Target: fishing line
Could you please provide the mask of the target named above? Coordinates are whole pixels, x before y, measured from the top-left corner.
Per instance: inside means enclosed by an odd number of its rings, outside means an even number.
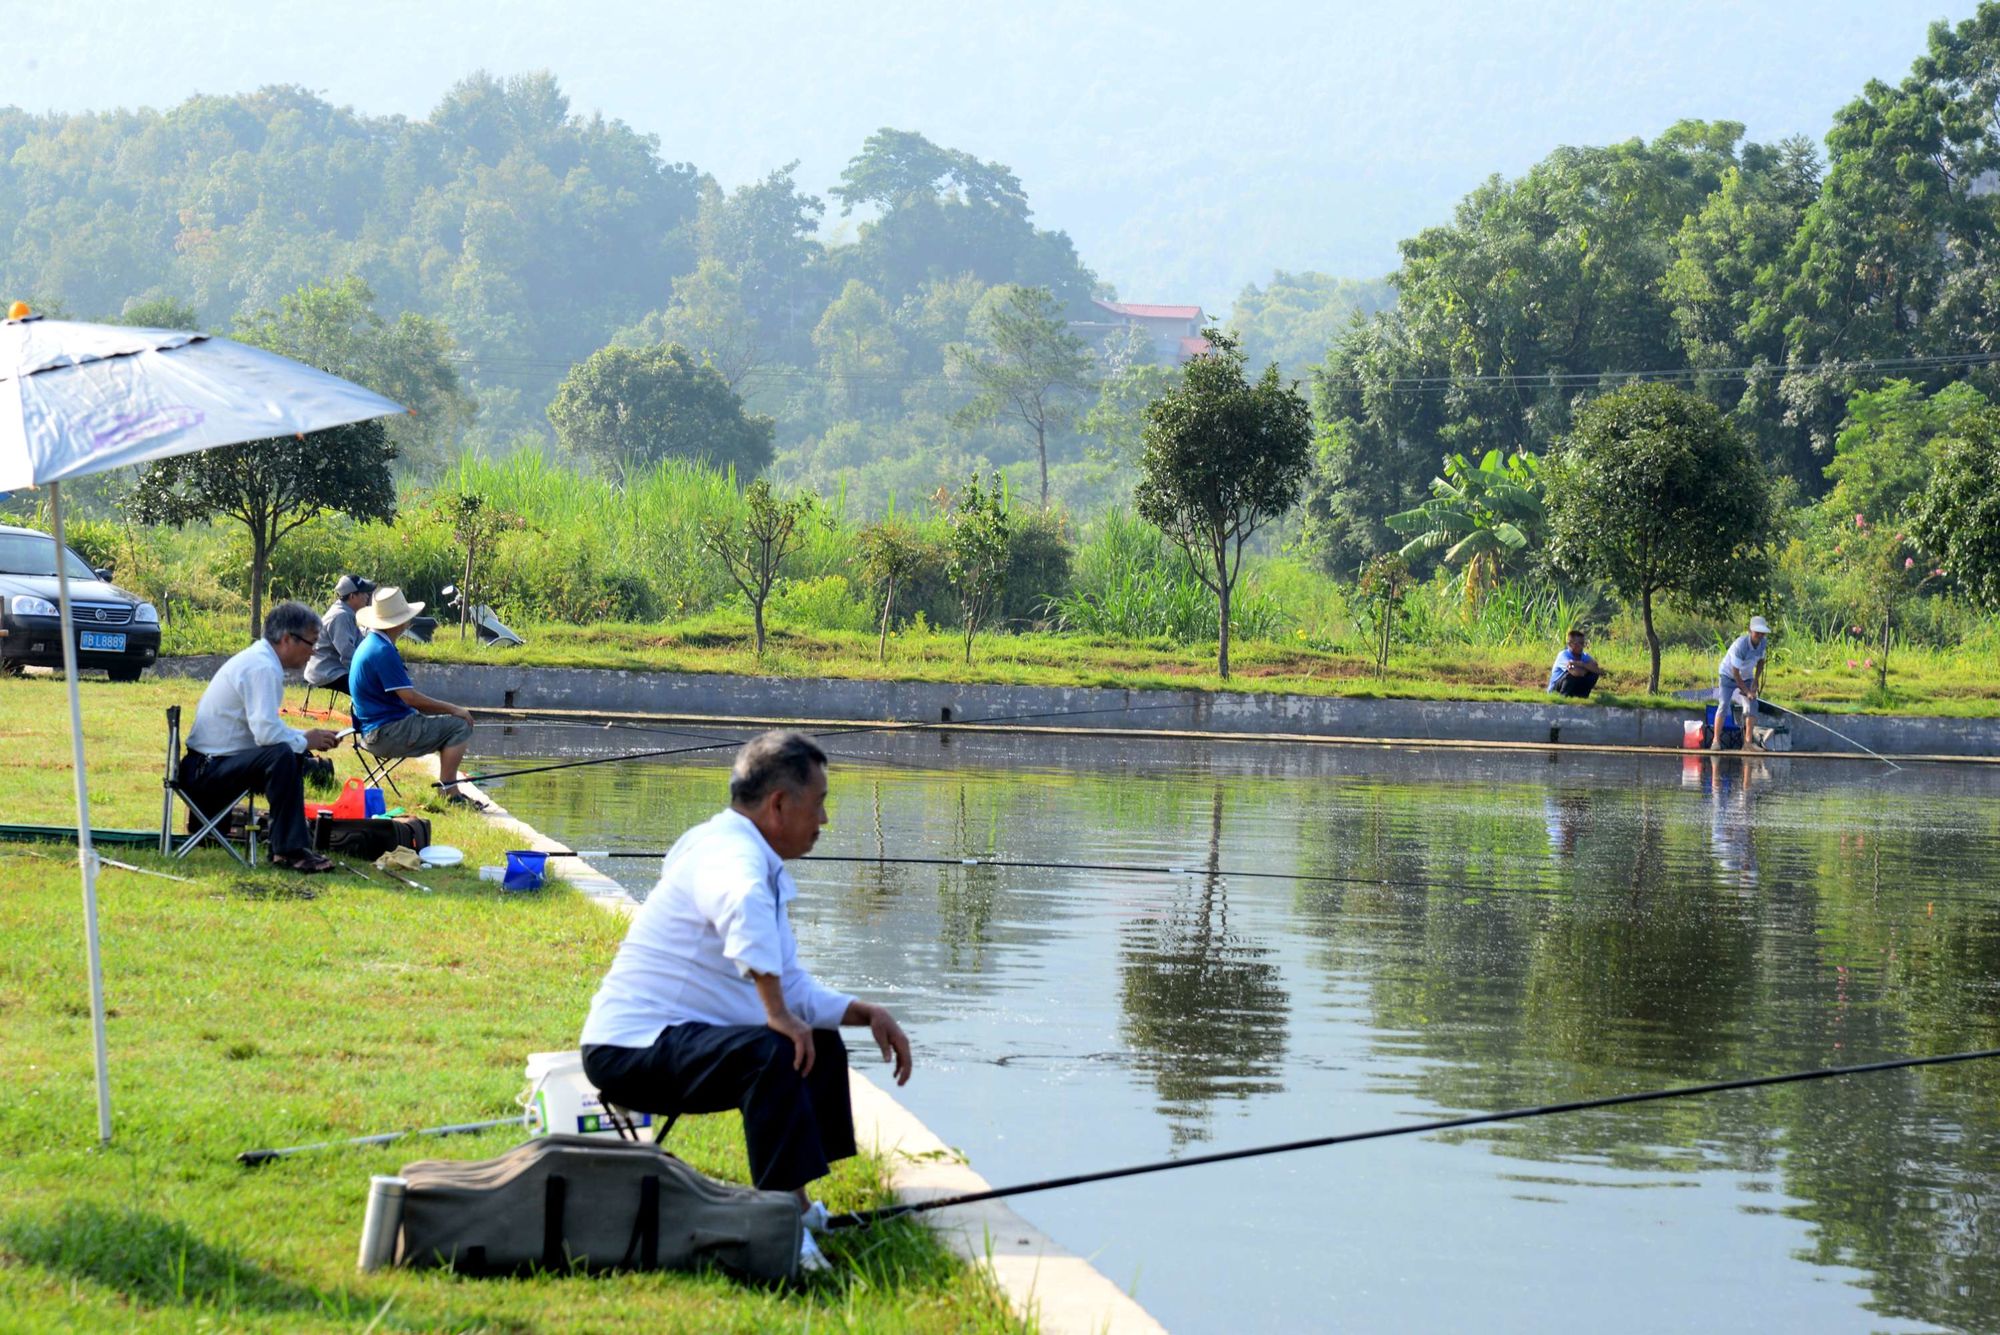
[[[1312,873],[1294,873],[1217,868],[1196,865],[1150,865],[1111,863],[1038,861],[985,857],[922,857],[908,856],[808,854],[797,862],[883,864],[972,868],[1025,869],[1124,873],[1141,875],[1210,876],[1220,879],[1257,879],[1429,889],[1505,892],[1533,887]],[[545,853],[547,857],[659,859],[665,856],[665,850],[579,850]]]
[[[838,728],[807,735],[820,738],[890,731],[924,731],[1054,718],[1068,718],[1110,713],[1129,713],[1196,708],[1200,701],[1173,704],[1109,707],[1101,709],[1056,711],[934,722],[894,722]],[[466,776],[448,783],[434,781],[433,788],[453,788],[465,783],[482,784],[499,779],[647,758],[689,754],[742,746],[742,740],[725,740],[699,746],[679,747],[618,754]]]
[[[1774,701],[1764,701],[1783,713],[1818,727],[1884,764],[1894,771],[1903,772],[1903,768],[1878,753],[1811,717],[1798,712]]]
[[[1535,1106],[1240,1149],[1081,1174],[834,1216],[827,1225],[832,1229],[864,1227],[906,1215],[1061,1188],[1171,1170],[1399,1136],[1428,1134],[1447,1130],[1596,1109],[1872,1073],[2000,1057],[2000,1048],[1806,1070]]]

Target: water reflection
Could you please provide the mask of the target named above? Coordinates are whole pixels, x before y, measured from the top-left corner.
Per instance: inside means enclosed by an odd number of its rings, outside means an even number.
[[[1120,1034],[1136,1053],[1136,1066],[1153,1080],[1175,1147],[1210,1138],[1209,1108],[1220,1097],[1240,1099],[1284,1089],[1279,1074],[1285,1051],[1287,999],[1270,952],[1230,929],[1229,888],[1221,873],[1224,791],[1218,784],[1211,793],[1207,866],[1160,910],[1132,922],[1121,932],[1121,996],[1126,1016]]]
[[[1198,1142],[1236,1146],[1433,1116],[1921,1052],[2000,1046],[2000,897],[1990,884],[2000,833],[2000,777],[1972,768],[1918,770],[1891,781],[1824,762],[1725,757],[1578,760],[1259,747],[1160,746],[914,738],[844,743],[827,852],[1159,863],[1193,869],[1179,878],[808,863],[799,929],[829,977],[896,984],[934,1076],[907,1096],[998,1181],[1135,1161]],[[2000,1327],[2000,1065],[1986,1063],[1558,1117],[1323,1161],[1274,1161],[1269,1180],[1194,1169],[1156,1212],[1112,1192],[1037,1197],[1029,1213],[1127,1283],[1174,1328],[1461,1326],[1614,1326],[1785,1325],[1852,1329]],[[587,846],[615,841],[642,821],[652,843],[705,816],[719,800],[719,762],[576,771],[507,796],[519,815]],[[1313,1237],[1258,1232],[1254,1220],[1318,1218],[1329,1181],[1364,1227]],[[1519,1292],[1540,1256],[1564,1258],[1537,1281],[1562,1304],[1540,1314]],[[1350,878],[1334,882],[1231,880],[1222,870],[1249,867]],[[1442,1247],[1453,1258],[1447,1275],[1402,1259]],[[1328,1272],[1374,1278],[1329,1290]],[[1477,1237],[1448,1241],[1461,1218]]]

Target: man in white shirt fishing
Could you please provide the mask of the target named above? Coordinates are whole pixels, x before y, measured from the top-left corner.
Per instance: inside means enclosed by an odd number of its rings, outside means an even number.
[[[1748,630],[1731,644],[1718,664],[1717,702],[1710,750],[1722,750],[1723,734],[1729,722],[1732,701],[1739,695],[1744,699],[1743,744],[1745,750],[1761,749],[1754,740],[1754,725],[1757,712],[1757,700],[1763,675],[1769,625],[1762,616],[1752,616]]]
[[[729,807],[683,835],[667,853],[657,885],[639,910],[592,1004],[580,1041],[586,1075],[608,1101],[649,1113],[699,1113],[741,1108],[753,1185],[796,1193],[810,1224],[824,1224],[824,1208],[810,1202],[803,1189],[856,1151],[840,1025],[867,1026],[901,1086],[913,1067],[909,1042],[888,1009],[827,988],[802,966],[785,906],[799,893],[784,862],[809,853],[826,821],[826,754],[802,734],[774,730],[752,740],[739,751],[732,770]],[[807,1233],[808,1265],[818,1260]]]
[[[262,791],[269,805],[272,863],[304,873],[331,872],[333,861],[311,849],[303,811],[303,758],[307,750],[324,751],[336,745],[336,733],[322,728],[296,730],[280,718],[286,672],[301,669],[312,653],[321,624],[313,610],[294,601],[277,604],[265,618],[263,637],[225,662],[201,696],[178,770],[179,783],[205,811],[233,799],[246,789]]]

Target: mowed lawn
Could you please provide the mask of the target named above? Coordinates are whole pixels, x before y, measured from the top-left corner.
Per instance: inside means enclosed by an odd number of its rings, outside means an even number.
[[[514,842],[474,816],[432,813],[434,839],[466,849],[464,869],[421,874],[422,891],[374,873],[303,877],[270,868],[247,874],[216,850],[170,865],[150,851],[103,848],[108,856],[194,879],[187,884],[105,867],[99,885],[116,1132],[110,1148],[97,1147],[82,914],[74,854],[62,845],[0,842],[0,1283],[0,1330],[354,1330],[552,1331],[837,1329],[907,1331],[1020,1328],[982,1274],[956,1261],[912,1221],[830,1240],[835,1272],[792,1289],[747,1288],[717,1274],[462,1280],[435,1272],[356,1273],[355,1257],[368,1180],[420,1157],[489,1158],[523,1139],[519,1130],[304,1155],[251,1170],[234,1161],[241,1150],[512,1115],[526,1053],[569,1047],[624,922],[557,884],[537,894],[505,894],[475,874]],[[94,821],[112,828],[158,828],[165,706],[195,703],[199,683],[149,682],[83,685]],[[57,678],[0,679],[0,823],[73,823],[66,708]],[[682,1120],[670,1147],[704,1172],[745,1181],[738,1119],[733,1115]],[[835,1211],[887,1202],[881,1164],[865,1158],[844,1164],[822,1193]]]

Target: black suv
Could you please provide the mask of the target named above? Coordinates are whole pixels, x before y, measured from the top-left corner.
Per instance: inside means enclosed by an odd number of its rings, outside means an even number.
[[[17,672],[25,665],[63,667],[63,651],[57,602],[56,547],[50,535],[29,529],[0,526],[0,672]],[[159,656],[160,620],[154,606],[108,583],[108,571],[93,571],[75,552],[65,550],[80,668],[105,668],[113,681],[134,681]]]

